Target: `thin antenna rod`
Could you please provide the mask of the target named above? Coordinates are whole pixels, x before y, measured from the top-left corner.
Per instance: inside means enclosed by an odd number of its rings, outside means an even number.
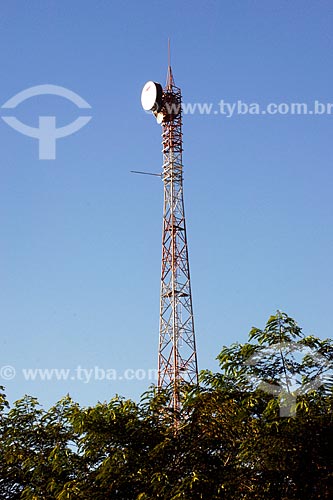
[[[162,177],[162,173],[158,174],[159,173],[154,173],[139,171],[135,171],[131,170],[130,172],[132,173],[139,174],[147,175],[156,176]]]
[[[168,66],[170,69],[171,65],[171,58],[170,43],[170,38],[168,38]]]
[[[166,85],[167,89],[171,90],[171,89],[174,84],[173,76],[171,66],[171,55],[170,42],[170,38],[168,38],[168,65],[167,78]]]

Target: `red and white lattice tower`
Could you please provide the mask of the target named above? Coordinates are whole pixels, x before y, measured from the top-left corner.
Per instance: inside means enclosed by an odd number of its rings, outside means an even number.
[[[164,89],[157,83],[151,81],[147,82],[143,89],[141,99],[144,110],[151,110],[162,127],[163,167],[162,177],[164,185],[164,198],[160,305],[160,322],[158,360],[158,388],[171,390],[172,396],[171,405],[176,412],[180,411],[182,399],[182,387],[189,384],[195,386],[198,382],[198,372],[191,289],[187,237],[183,195],[182,128],[181,90],[175,85],[171,67],[169,62],[166,85]]]

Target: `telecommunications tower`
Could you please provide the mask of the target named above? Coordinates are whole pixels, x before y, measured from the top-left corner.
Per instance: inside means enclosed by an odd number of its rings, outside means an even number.
[[[159,83],[149,81],[144,85],[141,96],[141,102],[144,110],[152,112],[162,127],[163,169],[161,176],[164,184],[164,200],[162,246],[161,286],[160,297],[160,320],[158,362],[158,388],[170,390],[172,394],[171,405],[176,412],[180,411],[182,398],[182,388],[185,384],[198,385],[198,373],[191,290],[187,238],[183,194],[182,127],[181,90],[175,84],[169,59],[166,85],[163,89]]]

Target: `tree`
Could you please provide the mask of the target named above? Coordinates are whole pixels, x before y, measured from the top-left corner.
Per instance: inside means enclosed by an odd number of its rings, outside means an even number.
[[[170,407],[170,394],[151,388],[139,403],[116,396],[111,401],[84,408],[66,397],[46,412],[35,398],[26,396],[10,408],[4,395],[0,390],[0,496],[5,500],[180,500],[329,500],[333,489],[333,464],[331,451],[333,444],[333,429],[332,414],[333,404],[331,367],[333,359],[333,341],[304,335],[294,320],[283,313],[278,312],[268,320],[264,329],[252,328],[248,342],[224,347],[218,357],[220,368],[219,373],[201,372],[201,387],[184,387],[184,404],[175,424],[175,415]]]
[[[247,432],[242,436],[236,462],[240,475],[237,482],[240,490],[238,498],[273,499],[330,499],[333,483],[333,462],[329,451],[333,444],[332,409],[332,374],[330,370],[333,359],[333,342],[329,339],[321,340],[313,336],[304,336],[301,329],[293,319],[278,311],[276,315],[270,317],[264,329],[252,328],[249,335],[249,342],[242,344],[236,343],[229,347],[224,347],[218,357],[222,373],[213,374],[206,371],[202,375],[202,381],[209,391],[227,392],[230,397],[233,393],[237,403],[237,412],[244,412]]]
[[[47,412],[41,409],[36,398],[27,396],[13,404],[13,408],[6,412],[9,404],[5,401],[1,409],[1,457],[2,499],[7,500],[12,500],[20,498],[27,500],[54,499],[58,496],[67,482],[75,477],[80,467],[80,462],[75,449],[76,436],[66,415],[73,402],[67,397],[58,403]]]

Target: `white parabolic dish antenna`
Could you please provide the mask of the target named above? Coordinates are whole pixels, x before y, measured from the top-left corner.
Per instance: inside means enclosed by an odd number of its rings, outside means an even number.
[[[142,90],[141,97],[141,103],[144,110],[149,111],[159,111],[161,107],[162,103],[162,89],[161,85],[152,81],[148,81],[144,86]]]

